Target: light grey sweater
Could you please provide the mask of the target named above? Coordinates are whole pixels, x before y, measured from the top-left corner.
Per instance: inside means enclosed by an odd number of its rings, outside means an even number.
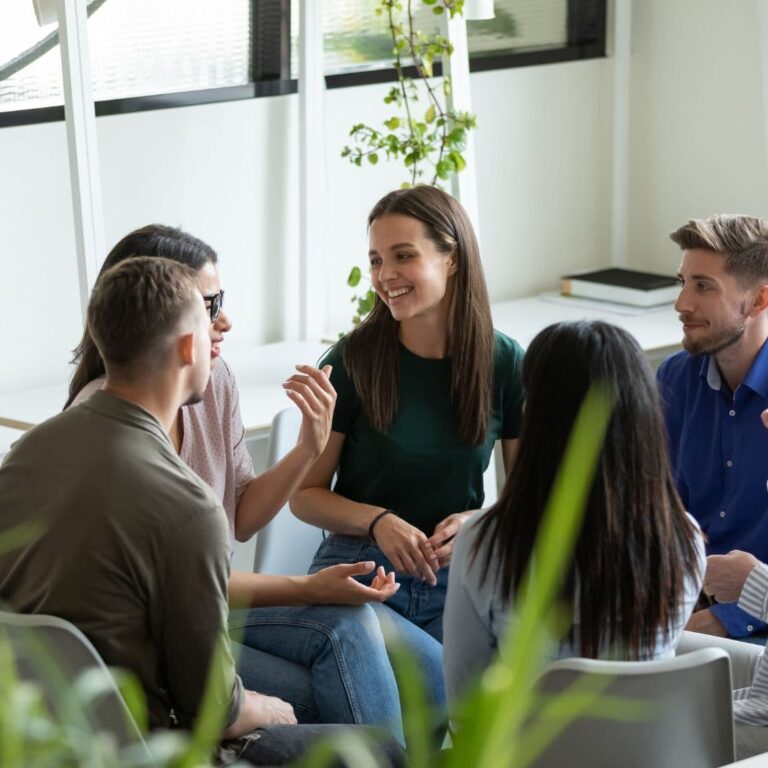
[[[482,567],[488,556],[488,543],[484,543],[472,565],[469,559],[475,545],[481,512],[463,528],[457,538],[451,561],[448,592],[444,615],[444,671],[449,702],[456,700],[495,658],[499,642],[508,626],[516,620],[514,605],[503,603],[498,580],[494,576],[499,570],[492,562],[487,581],[481,581]],[[698,567],[699,578],[687,580],[678,613],[666,639],[659,629],[657,643],[646,658],[655,659],[672,655],[685,625],[692,612],[700,591],[705,565],[704,543],[700,534],[697,539]],[[553,641],[544,655],[551,660],[579,655],[567,639],[559,643]],[[577,615],[574,619],[574,642],[578,647],[579,621]],[[605,656],[615,656],[606,647]],[[541,642],[547,642],[543,633]]]

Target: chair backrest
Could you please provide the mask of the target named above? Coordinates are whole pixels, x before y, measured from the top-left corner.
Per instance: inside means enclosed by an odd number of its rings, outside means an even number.
[[[269,574],[298,575],[306,574],[313,557],[323,538],[322,529],[306,524],[294,516],[286,504],[278,513],[272,521],[257,534],[254,561],[254,571]],[[295,446],[301,426],[301,413],[295,408],[289,408],[278,413],[273,420],[267,450],[267,468],[273,466]]]
[[[483,508],[489,507],[497,502],[503,488],[505,477],[501,448],[498,442],[497,442],[491,455],[489,465],[483,475],[484,497]]]
[[[11,647],[17,678],[37,685],[48,705],[50,714],[55,717],[68,717],[66,699],[78,677],[85,674],[98,676],[98,680],[91,679],[89,687],[100,691],[87,707],[78,707],[77,712],[84,715],[94,732],[108,732],[113,736],[118,746],[144,750],[149,765],[154,764],[140,731],[129,711],[111,673],[92,644],[78,628],[63,619],[46,615],[26,615],[0,611],[0,642],[7,641]],[[0,683],[0,690],[9,682],[3,679]]]
[[[572,721],[557,735],[533,764],[537,768],[569,768],[576,766],[599,768],[715,768],[731,763],[734,757],[730,664],[727,653],[721,649],[708,648],[660,661],[622,662],[585,659],[568,659],[555,662],[545,670],[539,682],[539,692],[546,694],[565,694],[574,683],[596,685],[603,691],[600,715],[588,714]],[[622,713],[622,704],[605,698],[612,697],[639,704],[642,713]]]

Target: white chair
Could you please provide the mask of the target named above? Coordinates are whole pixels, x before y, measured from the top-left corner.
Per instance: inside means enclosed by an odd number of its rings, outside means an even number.
[[[568,659],[555,662],[545,670],[539,682],[539,690],[545,694],[562,694],[584,674],[608,696],[639,703],[644,712],[642,716],[620,717],[618,710],[580,717],[572,721],[553,740],[533,764],[537,768],[571,768],[575,766],[594,768],[717,768],[733,762],[734,754],[730,667],[727,653],[720,649],[708,648],[668,659],[645,662],[623,662],[586,659]]]
[[[306,524],[294,516],[286,504],[278,513],[272,521],[257,534],[254,561],[254,571],[267,574],[300,575],[306,574],[315,553],[323,539],[322,529]],[[266,467],[272,467],[295,446],[301,424],[301,413],[295,408],[288,408],[278,413],[273,420],[267,450]]]
[[[89,682],[89,689],[99,692],[88,704],[78,702],[77,713],[83,715],[93,732],[107,732],[112,735],[120,748],[130,747],[141,754],[145,763],[155,765],[140,731],[125,702],[109,670],[94,647],[78,628],[63,619],[46,615],[26,615],[0,611],[0,643],[8,641],[12,654],[16,676],[19,680],[35,684],[43,695],[52,717],[71,717],[72,713],[67,704],[72,685],[83,674],[96,675]],[[0,691],[10,681],[1,680]]]
[[[496,503],[501,494],[505,482],[506,474],[504,467],[501,445],[497,442],[491,455],[490,463],[483,476],[484,494],[483,508],[487,508]]]

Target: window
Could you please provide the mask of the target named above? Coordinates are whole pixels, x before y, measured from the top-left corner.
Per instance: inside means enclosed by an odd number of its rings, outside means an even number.
[[[296,0],[89,0],[88,24],[94,96],[99,114],[292,92],[295,88],[299,12]],[[472,70],[604,56],[605,0],[495,0],[496,19],[468,23]],[[0,27],[0,126],[63,118],[63,97],[58,34],[55,25],[39,28],[30,0],[2,0],[2,23]],[[325,67],[329,88],[391,79],[390,47],[384,18],[375,16],[373,0],[324,0]],[[435,31],[440,20],[416,0],[417,24],[426,31]]]
[[[88,27],[94,98],[99,101],[248,84],[250,77],[250,0],[218,0],[214,3],[178,0],[97,0],[90,3]],[[0,37],[0,109],[5,111],[63,104],[62,78],[56,25],[37,26],[31,0],[4,0],[2,31]]]
[[[468,22],[467,27],[472,70],[477,70],[600,56],[605,54],[605,0],[495,0],[495,19]],[[340,85],[390,78],[391,45],[385,17],[375,15],[376,4],[370,0],[324,0],[324,21],[325,74]],[[416,27],[430,34],[439,30],[440,19],[418,1],[413,3]],[[299,0],[291,0],[291,48],[292,52],[291,71],[297,72],[298,12]],[[384,77],[372,77],[373,73],[380,73]]]

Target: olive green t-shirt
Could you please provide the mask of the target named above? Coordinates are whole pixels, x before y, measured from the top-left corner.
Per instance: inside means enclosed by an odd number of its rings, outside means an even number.
[[[337,392],[332,430],[346,436],[339,463],[334,491],[351,500],[393,509],[398,515],[428,535],[432,534],[437,523],[452,513],[480,508],[484,500],[483,473],[489,464],[495,440],[514,439],[518,434],[523,400],[522,373],[523,350],[515,341],[495,330],[495,360],[493,376],[493,410],[483,445],[471,446],[459,440],[457,411],[451,400],[451,359],[425,359],[412,354],[401,343],[399,353],[398,414],[385,434],[375,430],[366,419],[361,402],[342,363],[343,339],[328,352],[320,365],[333,364],[331,380]]]
[[[229,536],[224,510],[211,489],[180,459],[158,420],[140,406],[99,390],[88,399],[27,432],[13,447],[0,467],[0,530],[35,521],[43,527],[40,536],[0,555],[0,598],[21,613],[52,614],[72,622],[88,637],[108,665],[126,668],[136,674],[146,694],[150,727],[169,728],[172,710],[183,729],[193,727],[209,680],[209,668],[215,652],[219,657],[216,696],[228,726],[238,718],[244,694],[229,649],[227,630],[227,586],[229,575]]]

